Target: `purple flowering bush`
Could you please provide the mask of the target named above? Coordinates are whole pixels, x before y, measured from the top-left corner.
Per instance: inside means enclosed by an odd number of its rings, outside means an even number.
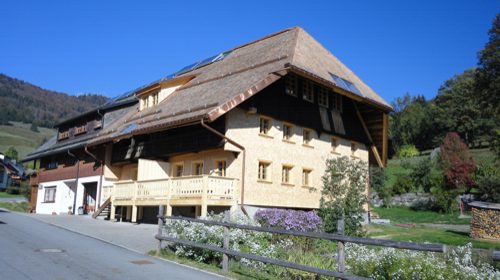
[[[263,209],[257,211],[254,217],[259,224],[264,227],[272,227],[279,228],[287,230],[307,232],[318,231],[321,229],[322,224],[322,220],[315,211],[310,211],[290,210],[271,208],[273,209]]]

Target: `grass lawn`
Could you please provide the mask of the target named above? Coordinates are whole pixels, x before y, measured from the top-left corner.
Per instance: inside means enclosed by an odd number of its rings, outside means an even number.
[[[426,223],[449,224],[470,224],[470,218],[459,218],[459,213],[448,214],[446,213],[439,213],[431,211],[416,211],[409,209],[411,208],[403,207],[383,208],[373,208],[373,212],[377,213],[381,219],[390,219],[391,223]]]
[[[10,146],[14,146],[19,153],[19,159],[23,158],[42,143],[45,138],[47,140],[56,134],[56,130],[48,128],[40,127],[38,128],[39,132],[35,132],[30,130],[31,124],[29,124],[18,122],[10,122],[12,126],[0,125],[0,152],[5,152]]]
[[[419,225],[410,228],[387,225],[376,225],[372,224],[372,225],[367,226],[368,235],[369,237],[401,241],[424,242],[439,243],[456,246],[464,245],[471,242],[474,248],[491,249],[500,250],[500,242],[490,241],[479,241],[473,240],[469,237],[468,233],[464,232],[442,229],[432,228]]]
[[[0,198],[13,198],[22,197],[22,195],[18,194],[17,195],[9,194],[6,192],[0,192]]]
[[[21,212],[26,212],[30,206],[29,203],[25,202],[17,203],[4,202],[0,202],[0,208],[4,208],[10,210],[10,211]]]

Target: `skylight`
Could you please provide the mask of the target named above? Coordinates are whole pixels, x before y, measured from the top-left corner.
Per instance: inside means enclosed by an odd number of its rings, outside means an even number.
[[[337,86],[348,91],[361,95],[361,93],[353,83],[334,74],[331,74],[330,72],[330,74],[334,81]]]

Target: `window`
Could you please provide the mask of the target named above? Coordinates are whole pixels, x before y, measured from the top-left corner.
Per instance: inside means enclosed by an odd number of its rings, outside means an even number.
[[[303,144],[305,145],[309,145],[311,144],[312,136],[312,131],[308,129],[304,129],[303,132]]]
[[[291,75],[291,74],[286,77],[286,86],[285,90],[287,94],[297,97],[297,78],[295,75]]]
[[[143,100],[143,109],[148,108],[149,106],[149,97],[145,97]]]
[[[95,120],[94,123],[94,130],[96,130],[102,128],[102,120]]]
[[[284,165],[283,164],[282,171],[282,183],[285,184],[291,184],[292,180],[291,181],[291,176],[292,166]]]
[[[311,180],[311,176],[312,170],[308,169],[303,169],[302,172],[302,185],[305,186],[311,186],[312,184]]]
[[[69,130],[65,130],[67,131],[59,132],[59,136],[58,139],[61,140],[69,138]]]
[[[158,99],[159,101],[158,97],[159,97],[158,95],[160,94],[156,93],[152,95],[152,106],[154,106],[158,104]]]
[[[264,135],[268,135],[271,127],[271,120],[267,118],[261,117],[260,120],[260,129],[259,133]]]
[[[75,135],[85,133],[86,131],[86,125],[80,125],[82,126],[75,127],[75,133],[74,133]]]
[[[52,187],[45,187],[44,200],[44,202],[48,203],[52,203],[55,202],[56,191],[56,187],[54,186],[50,186]]]
[[[321,106],[329,108],[328,107],[328,96],[326,88],[322,87],[320,87],[318,93],[318,104]]]
[[[291,139],[293,135],[293,126],[288,124],[283,124],[283,140],[291,141]]]
[[[353,142],[351,142],[351,155],[352,157],[356,157],[357,155],[358,146],[357,143]]]
[[[343,108],[342,107],[342,96],[338,94],[333,94],[333,109],[338,110],[336,111],[342,112]]]
[[[303,92],[303,99],[310,102],[314,102],[314,97],[313,93],[314,91],[314,85],[312,82],[305,80],[304,80],[302,84]]]
[[[203,175],[203,172],[204,166],[203,162],[195,162],[193,165],[193,175]]]
[[[184,168],[183,164],[175,164],[174,167],[173,172],[174,170],[173,174],[174,172],[173,176],[176,177],[181,177],[183,176]]]
[[[218,160],[216,161],[215,162],[215,167],[216,165],[215,174],[218,176],[226,177],[226,161],[224,160]]]
[[[334,137],[332,137],[331,140],[331,148],[332,148],[331,152],[335,153],[339,153],[338,152],[339,141],[338,138]]]
[[[55,169],[58,167],[58,162],[55,160],[51,160],[46,166],[45,170],[46,168],[46,170]]]
[[[270,181],[270,173],[269,175],[270,164],[271,163],[267,162],[260,161],[259,164],[258,174],[258,178],[259,180]]]

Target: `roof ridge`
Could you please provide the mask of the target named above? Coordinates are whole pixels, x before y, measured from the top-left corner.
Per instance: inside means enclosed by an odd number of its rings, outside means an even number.
[[[298,26],[294,26],[294,27],[287,28],[283,30],[270,34],[260,38],[241,45],[237,46],[232,49],[231,49],[227,51],[232,51],[245,47],[249,45],[252,45],[264,40],[266,40],[272,37],[274,37],[283,33],[289,32],[289,31],[302,29],[302,28]]]

